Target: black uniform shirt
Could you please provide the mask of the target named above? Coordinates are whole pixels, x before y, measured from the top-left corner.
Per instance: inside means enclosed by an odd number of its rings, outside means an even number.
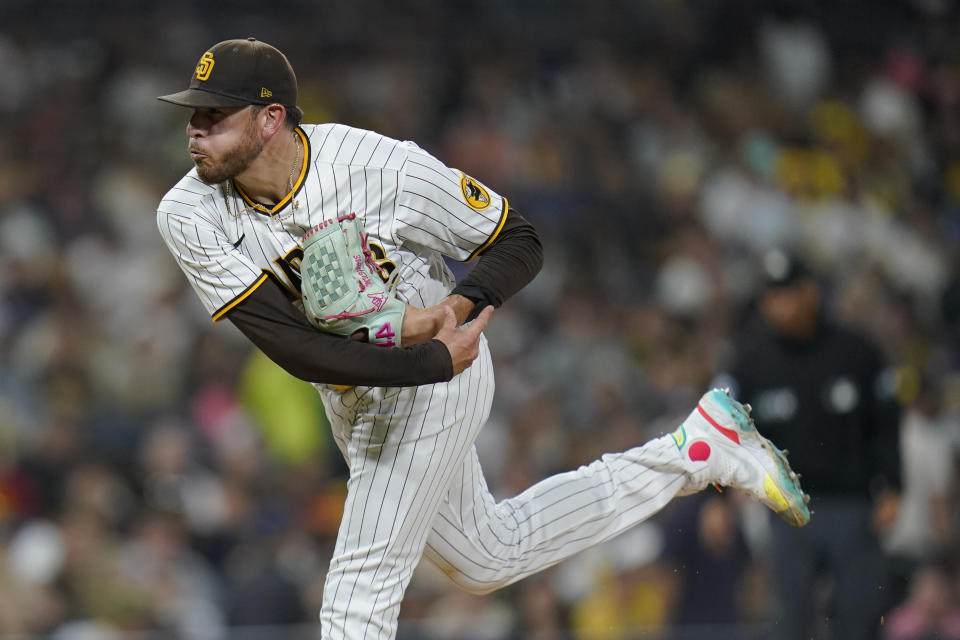
[[[781,448],[790,449],[791,467],[802,475],[803,488],[815,497],[867,496],[885,488],[900,490],[899,409],[893,395],[893,380],[878,348],[861,335],[821,320],[816,334],[810,340],[798,341],[781,338],[768,329],[762,329],[747,336],[738,349],[731,371],[739,400],[752,404],[760,431]]]

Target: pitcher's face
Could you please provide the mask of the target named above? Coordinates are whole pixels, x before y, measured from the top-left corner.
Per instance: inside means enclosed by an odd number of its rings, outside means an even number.
[[[187,126],[188,150],[197,170],[199,178],[209,184],[216,184],[235,177],[247,169],[262,151],[265,141],[259,128],[258,113],[249,106],[233,108],[196,108]]]

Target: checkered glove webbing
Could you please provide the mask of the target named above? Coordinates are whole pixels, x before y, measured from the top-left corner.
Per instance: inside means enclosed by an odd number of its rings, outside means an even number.
[[[393,296],[394,279],[389,279],[374,259],[368,247],[366,236],[361,233],[355,213],[351,213],[315,226],[305,233],[302,240],[304,255],[301,263],[302,299],[308,319],[320,329],[337,335],[352,336],[358,332],[369,341],[380,346],[390,347],[400,344],[405,304]]]

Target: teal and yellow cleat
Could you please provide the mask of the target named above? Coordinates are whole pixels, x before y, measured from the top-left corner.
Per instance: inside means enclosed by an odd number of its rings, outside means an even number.
[[[750,415],[750,407],[740,403],[731,396],[729,390],[713,389],[702,396],[696,408],[672,435],[682,455],[695,465],[691,474],[693,489],[701,489],[711,484],[730,487],[743,491],[768,507],[791,525],[802,526],[810,520],[809,497],[801,488],[798,475],[791,470],[786,454],[758,432]]]

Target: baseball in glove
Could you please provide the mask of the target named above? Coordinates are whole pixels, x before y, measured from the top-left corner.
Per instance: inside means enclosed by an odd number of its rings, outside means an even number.
[[[390,347],[400,344],[402,323],[406,304],[392,296],[396,279],[389,278],[374,258],[368,247],[368,236],[361,233],[356,215],[352,213],[316,225],[306,232],[301,240],[304,252],[301,264],[302,299],[307,317],[315,326],[324,331],[357,339],[363,339],[379,346]]]

